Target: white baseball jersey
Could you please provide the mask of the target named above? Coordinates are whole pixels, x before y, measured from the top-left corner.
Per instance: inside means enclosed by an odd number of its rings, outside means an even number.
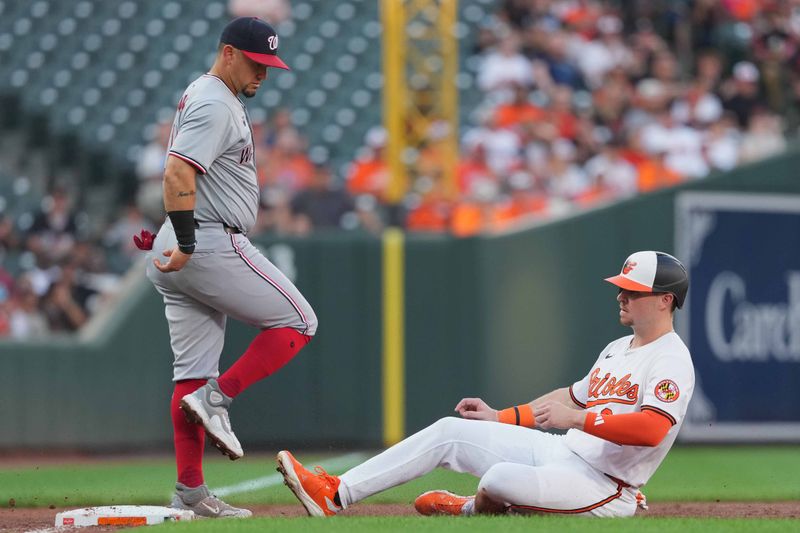
[[[566,437],[567,446],[597,470],[622,480],[635,487],[645,484],[655,471],[671,447],[679,431],[694,389],[694,369],[688,349],[676,333],[671,332],[644,346],[631,349],[632,335],[621,338],[609,344],[602,352],[588,375],[569,388],[573,401],[590,411],[598,413],[596,424],[603,424],[602,415],[632,413],[644,410],[653,410],[669,419],[673,426],[659,445],[654,447],[619,445],[576,429],[568,430]]]
[[[197,192],[195,210],[195,218],[200,221],[219,222],[247,233],[255,224],[258,209],[259,191],[254,154],[253,134],[245,106],[217,76],[206,74],[196,80],[187,88],[179,102],[172,129],[168,154],[177,157],[193,166],[200,175],[196,181]]]

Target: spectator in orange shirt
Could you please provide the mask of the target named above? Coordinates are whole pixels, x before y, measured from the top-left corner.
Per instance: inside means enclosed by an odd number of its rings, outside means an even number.
[[[508,229],[514,224],[526,218],[536,215],[543,215],[547,213],[549,202],[547,195],[536,188],[533,177],[526,171],[518,171],[511,175],[508,181],[509,195],[495,207],[495,230],[501,230]]]
[[[478,142],[472,146],[463,148],[467,151],[466,158],[459,162],[457,169],[457,181],[459,193],[464,194],[471,190],[474,184],[479,180],[494,181],[498,180],[488,164],[486,158],[486,151],[483,143]]]
[[[762,0],[722,0],[721,5],[737,20],[746,22],[751,21],[761,12],[763,3]]]
[[[601,7],[594,0],[579,0],[566,9],[561,16],[563,23],[578,32],[586,38],[591,38],[595,31],[596,23],[602,13]]]
[[[498,185],[485,181],[476,183],[470,195],[463,200],[457,203],[453,210],[450,222],[450,229],[453,235],[460,237],[467,237],[480,234],[495,228],[497,208],[495,203],[498,197]]]
[[[680,174],[666,166],[664,162],[666,152],[662,151],[641,161],[637,166],[638,174],[638,188],[641,193],[649,192],[654,190],[679,184],[684,180]]]
[[[444,192],[443,187],[434,185],[432,189],[420,195],[411,195],[411,204],[405,220],[405,228],[410,231],[431,232],[447,232],[453,207],[453,203]]]
[[[281,132],[278,136],[274,147],[270,150],[267,158],[260,168],[259,180],[262,188],[278,189],[292,194],[308,186],[314,173],[314,166],[306,154],[305,140],[295,131],[290,128]]]
[[[380,127],[374,127],[367,132],[365,153],[354,162],[347,177],[347,189],[352,195],[369,194],[381,199],[385,197],[390,178],[389,168],[384,159],[384,151],[387,139],[387,135],[384,129]]]
[[[500,105],[496,110],[494,116],[494,123],[501,128],[512,128],[521,123],[529,123],[538,121],[544,119],[546,115],[545,111],[531,103],[529,99],[529,89],[521,84],[514,84],[513,89],[513,100],[508,103]]]
[[[635,167],[637,175],[637,187],[639,192],[643,193],[678,184],[683,181],[683,177],[675,171],[670,169],[665,163],[667,145],[655,146],[650,154],[643,146],[643,137],[635,130],[627,136],[627,146],[621,152],[622,157]]]
[[[552,99],[548,111],[548,121],[557,128],[559,137],[574,140],[577,134],[577,119],[572,108],[572,102],[573,92],[572,88],[566,85],[557,85],[552,92],[551,97]]]

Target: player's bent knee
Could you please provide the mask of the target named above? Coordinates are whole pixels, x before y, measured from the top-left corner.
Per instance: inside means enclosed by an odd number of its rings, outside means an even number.
[[[484,473],[479,482],[477,491],[480,491],[487,497],[492,500],[500,501],[504,500],[504,483],[507,483],[508,476],[511,465],[503,463],[499,463],[492,466]]]
[[[429,428],[437,433],[441,440],[452,440],[462,433],[463,424],[468,424],[470,421],[455,417],[445,417],[440,419],[429,427]]]
[[[457,423],[460,419],[453,417],[446,417],[438,420],[420,431],[420,434],[425,434],[425,438],[436,443],[445,443],[453,441],[453,436],[457,434]]]
[[[497,465],[493,465],[484,473],[479,482],[477,490],[486,494],[487,495],[494,495],[497,481],[499,476],[498,477]]]

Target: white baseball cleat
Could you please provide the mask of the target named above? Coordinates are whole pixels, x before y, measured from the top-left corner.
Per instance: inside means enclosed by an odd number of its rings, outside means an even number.
[[[190,488],[180,482],[176,484],[176,492],[171,501],[170,507],[174,509],[189,510],[193,511],[197,516],[208,518],[247,518],[252,516],[252,511],[234,507],[226,503],[212,494],[210,492],[205,484],[199,486],[195,488]]]
[[[203,425],[209,438],[218,449],[232,460],[240,459],[244,454],[243,450],[231,427],[228,412],[232,399],[224,394],[220,389],[216,380],[212,378],[205,385],[194,392],[183,397],[180,403],[180,407],[185,413],[190,422]]]

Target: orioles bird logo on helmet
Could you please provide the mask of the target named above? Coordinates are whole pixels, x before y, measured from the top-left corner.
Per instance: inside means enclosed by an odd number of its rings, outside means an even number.
[[[637,262],[631,261],[627,261],[624,266],[622,270],[622,274],[627,274],[633,270],[637,265]]]

